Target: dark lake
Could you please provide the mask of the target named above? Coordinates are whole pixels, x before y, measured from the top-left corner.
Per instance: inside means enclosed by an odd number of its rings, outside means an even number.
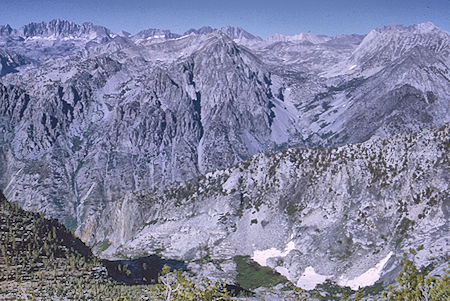
[[[130,260],[103,260],[103,264],[107,269],[110,276],[115,280],[129,285],[148,284],[156,283],[164,265],[169,266],[173,270],[180,270],[187,271],[187,267],[186,263],[181,261],[162,258],[156,255],[148,256]],[[227,284],[226,288],[232,296],[252,296],[253,293],[240,287],[239,285]]]
[[[143,284],[156,283],[159,276],[164,265],[168,266],[173,270],[180,270],[186,271],[187,267],[184,262],[176,260],[165,259],[155,255],[150,255],[150,256],[127,260],[103,260],[103,263],[106,267],[110,276],[117,281],[127,284]]]

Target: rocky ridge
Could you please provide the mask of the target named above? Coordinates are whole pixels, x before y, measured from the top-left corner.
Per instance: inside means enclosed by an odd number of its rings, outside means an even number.
[[[155,250],[164,256],[193,261],[206,257],[220,263],[215,272],[223,279],[234,277],[232,258],[237,255],[248,255],[261,264],[270,266],[301,287],[312,280],[315,274],[353,288],[372,284],[380,277],[387,282],[391,281],[403,252],[411,247],[426,246],[419,256],[420,264],[434,263],[436,268],[447,265],[446,256],[448,240],[448,163],[449,129],[448,125],[438,130],[424,130],[416,134],[395,136],[388,140],[378,139],[359,144],[330,149],[288,149],[273,155],[265,154],[257,155],[235,167],[210,173],[198,179],[159,190],[130,193],[107,207],[102,218],[93,223],[87,222],[82,228],[81,237],[93,245],[108,241],[112,243],[102,256],[153,254]],[[372,271],[379,262],[383,262],[377,271]]]

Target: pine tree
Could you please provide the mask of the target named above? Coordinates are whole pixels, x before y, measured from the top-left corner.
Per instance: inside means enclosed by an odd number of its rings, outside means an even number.
[[[383,294],[384,299],[393,301],[414,300],[434,301],[449,300],[450,298],[450,271],[446,269],[444,270],[445,274],[440,277],[427,275],[425,269],[418,269],[409,257],[414,257],[418,251],[411,249],[409,255],[405,253],[401,262],[403,270],[396,279],[398,287],[394,287],[393,285],[389,286],[388,291]]]

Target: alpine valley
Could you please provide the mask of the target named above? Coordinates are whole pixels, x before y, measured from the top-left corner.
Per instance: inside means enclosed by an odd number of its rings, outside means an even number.
[[[318,36],[306,33],[293,36],[276,35],[263,39],[236,27],[191,29],[182,35],[159,29],[146,29],[134,35],[122,31],[117,33],[92,23],[76,24],[68,21],[54,20],[49,22],[32,23],[15,30],[8,25],[0,26],[0,188],[8,199],[27,209],[58,219],[101,257],[106,259],[133,258],[154,255],[184,261],[197,276],[234,283],[239,275],[238,266],[241,259],[271,268],[296,286],[309,290],[326,281],[356,290],[376,283],[391,284],[401,269],[399,264],[405,251],[419,249],[414,261],[439,276],[448,265],[449,229],[450,34],[430,23],[409,26],[393,25],[373,30],[366,35]]]

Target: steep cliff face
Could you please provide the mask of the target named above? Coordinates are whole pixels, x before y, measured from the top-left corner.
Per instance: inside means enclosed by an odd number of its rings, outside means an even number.
[[[424,57],[434,57],[427,49],[415,49],[394,64],[368,78],[354,78],[349,81],[344,81],[316,96],[315,100],[304,107],[305,117],[304,122],[309,143],[340,145],[364,141],[373,136],[386,138],[396,134],[413,132],[423,127],[433,126],[438,127],[448,121],[450,108],[448,98],[450,87],[446,74],[450,72],[449,64],[438,58],[423,60]]]
[[[57,58],[45,62],[47,68],[36,68],[5,78],[2,85],[2,154],[2,186],[10,199],[19,201],[24,206],[59,218],[73,228],[92,210],[101,210],[104,203],[121,197],[124,192],[157,186],[198,176],[202,172],[227,167],[257,153],[274,149],[278,142],[272,138],[273,104],[274,98],[267,82],[270,75],[256,57],[238,46],[221,32],[202,37],[187,37],[196,43],[187,57],[176,55],[163,67],[143,58],[148,54],[131,58],[122,52],[111,55],[100,55],[92,57],[74,56],[69,59]],[[170,41],[184,45],[187,41]]]
[[[87,221],[80,229],[80,235],[93,246],[107,240],[113,243],[102,255],[106,256],[151,254],[156,251],[166,256],[189,260],[206,258],[226,265],[235,255],[248,255],[261,264],[271,266],[301,287],[313,279],[307,278],[316,273],[343,285],[355,287],[373,284],[380,277],[389,278],[389,273],[396,268],[404,250],[421,245],[426,245],[426,252],[422,252],[420,258],[422,264],[434,261],[436,265],[445,264],[444,254],[449,237],[447,221],[449,217],[448,190],[448,163],[449,127],[445,126],[439,130],[424,130],[417,134],[395,136],[388,140],[377,139],[363,143],[336,148],[315,150],[303,149],[288,149],[272,155],[260,154],[234,167],[210,173],[197,179],[162,189],[129,193],[118,201],[109,204],[100,219]],[[229,267],[228,276],[234,274]]]

